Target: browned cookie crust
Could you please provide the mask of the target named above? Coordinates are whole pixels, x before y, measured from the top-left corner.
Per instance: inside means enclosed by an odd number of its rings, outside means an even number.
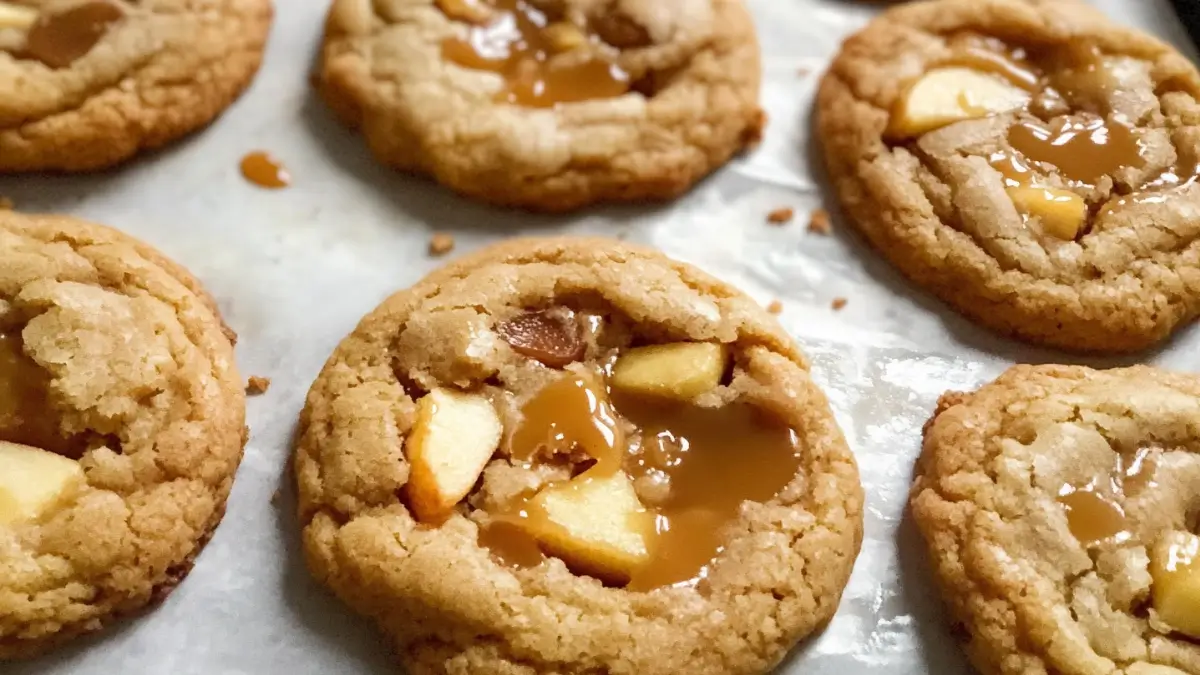
[[[976,321],[1005,334],[1069,350],[1101,352],[1135,351],[1161,341],[1200,310],[1199,186],[1192,181],[1200,152],[1200,75],[1185,58],[1159,40],[1113,23],[1082,3],[1005,0],[936,0],[910,3],[890,10],[846,42],[822,83],[818,99],[819,131],[831,177],[846,213],[876,248],[907,276]],[[1081,186],[1053,167],[1034,166],[1035,184],[1056,187],[1086,201],[1086,219],[1078,235],[1065,241],[1048,235],[1044,223],[1023,217],[1004,187],[1004,176],[988,161],[998,153],[1014,154],[1006,135],[1013,123],[1057,124],[1064,119],[1118,121],[1132,129],[1140,154],[1140,165],[1126,166]],[[900,142],[887,136],[891,114],[912,81],[955,55],[956,41],[964,37],[998,40],[1001,47],[1021,49],[1064,94],[1065,101],[1038,97],[1028,109],[954,124]],[[1069,62],[1091,48],[1098,50],[1099,68]]]
[[[183,578],[221,519],[245,440],[244,399],[230,338],[211,300],[191,275],[149,247],[111,229],[63,217],[25,215],[0,211],[0,334],[19,339],[16,357],[27,363],[20,376],[45,379],[43,403],[10,409],[5,392],[22,392],[29,382],[0,382],[0,440],[39,446],[78,459],[85,482],[67,501],[37,520],[0,525],[0,659],[28,657],[161,599]]]
[[[454,263],[385,301],[337,348],[311,390],[302,418],[295,461],[305,548],[311,571],[351,606],[379,621],[410,673],[604,673],[633,675],[766,673],[798,640],[823,625],[834,614],[861,542],[863,497],[854,460],[802,355],[774,319],[743,294],[693,268],[646,249],[595,239],[513,240]],[[798,434],[800,473],[767,503],[744,502],[730,526],[728,544],[707,577],[696,584],[637,592],[572,573],[556,556],[524,569],[503,564],[477,541],[483,524],[511,497],[558,479],[565,467],[512,462],[503,445],[489,460],[478,485],[441,525],[420,524],[410,507],[411,439],[419,400],[436,386],[488,397],[509,432],[521,423],[521,405],[544,385],[633,342],[717,341],[733,348],[733,379],[696,399],[696,405],[716,408],[739,398],[787,422]],[[530,309],[564,306],[604,317],[604,327],[590,337],[573,365],[549,367],[517,352],[499,335],[513,318]]]
[[[29,56],[26,45],[28,30],[0,25],[0,114],[0,172],[51,170],[80,171],[104,168],[122,162],[142,150],[160,147],[208,124],[237,98],[250,82],[259,67],[272,19],[271,0],[10,0],[50,15],[90,3],[121,7],[125,17],[109,25],[95,46],[69,64],[48,65]]]
[[[1104,371],[1062,366],[1017,366],[974,393],[946,393],[928,426],[911,498],[912,512],[927,544],[935,575],[953,619],[966,629],[966,651],[982,673],[1010,675],[1173,675],[1200,673],[1200,646],[1175,632],[1150,598],[1163,581],[1152,577],[1152,559],[1165,537],[1195,528],[1200,509],[1200,381],[1195,377],[1143,367]]]
[[[549,0],[533,3],[552,16],[591,24],[608,48],[621,48],[615,61],[633,78],[635,91],[624,96],[563,104],[556,108],[535,108],[496,102],[503,81],[498,75],[453,64],[441,52],[445,39],[466,36],[469,25],[452,8],[482,4],[457,0],[336,0],[330,12],[318,84],[326,100],[345,123],[361,131],[375,156],[386,165],[430,176],[460,193],[492,203],[548,211],[569,211],[596,202],[665,199],[677,196],[759,137],[765,120],[757,102],[762,69],[752,20],[740,0]]]

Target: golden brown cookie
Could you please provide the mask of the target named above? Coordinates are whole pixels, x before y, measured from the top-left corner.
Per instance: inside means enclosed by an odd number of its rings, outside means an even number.
[[[749,298],[699,271],[647,250],[602,239],[514,240],[458,261],[382,303],[337,349],[312,388],[301,421],[296,464],[305,547],[312,572],[355,609],[378,620],[410,673],[604,673],[631,675],[767,673],[796,642],[832,618],[861,543],[863,496],[856,465],[804,357],[774,319]]]
[[[927,543],[935,574],[953,619],[965,628],[967,653],[982,673],[1012,675],[1173,675],[1200,674],[1200,539],[1196,535],[1200,508],[1200,378],[1143,367],[1104,371],[1062,366],[1017,366],[975,393],[946,393],[928,426],[911,498],[913,515]]]
[[[186,271],[149,247],[111,229],[64,217],[32,216],[0,210],[0,660],[30,656],[163,598],[182,580],[221,519],[245,440],[245,398],[233,357],[232,335],[223,325],[212,300]]]
[[[1200,74],[1183,56],[1155,38],[1114,24],[1083,3],[1006,0],[935,0],[907,4],[887,11],[844,45],[821,84],[817,105],[818,125],[829,171],[849,220],[904,274],[980,324],[1022,339],[1073,351],[1120,352],[1145,348],[1163,339],[1200,310],[1200,185],[1196,184],[1200,154]]]
[[[673,198],[758,138],[765,120],[758,104],[761,69],[757,40],[750,16],[740,0],[538,0],[335,0],[329,16],[318,86],[343,122],[361,130],[378,160],[399,169],[428,175],[466,195],[492,203],[549,211],[564,211],[599,202]]]
[[[0,113],[0,172],[51,170],[79,171],[109,167],[145,149],[160,147],[211,122],[244,90],[259,67],[272,16],[271,0],[0,0]]]

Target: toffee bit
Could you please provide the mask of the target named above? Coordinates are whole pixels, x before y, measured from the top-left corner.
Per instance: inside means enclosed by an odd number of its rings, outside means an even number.
[[[778,300],[774,300],[768,305],[767,310],[770,314],[776,315],[781,314],[784,308],[782,302]]]
[[[847,298],[842,297],[838,297],[833,299],[831,306],[833,310],[838,311],[842,310],[846,306],[848,302]]]

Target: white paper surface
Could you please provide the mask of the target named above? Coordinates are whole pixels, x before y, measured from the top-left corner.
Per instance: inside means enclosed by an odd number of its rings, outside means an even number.
[[[781,674],[912,673],[970,673],[949,633],[925,568],[919,536],[903,513],[921,428],[942,391],[977,387],[1014,362],[1087,362],[990,336],[903,280],[836,219],[833,236],[810,235],[804,227],[811,209],[835,205],[822,188],[819,148],[809,142],[810,110],[816,82],[843,37],[863,25],[882,4],[829,0],[750,0],[764,46],[764,104],[771,119],[764,144],[671,206],[601,209],[566,218],[539,217],[475,206],[431,184],[376,166],[359,139],[338,125],[308,86],[326,6],[322,0],[281,0],[264,69],[248,94],[206,133],[119,170],[96,176],[0,178],[0,195],[13,198],[21,210],[67,212],[110,224],[149,241],[196,273],[219,300],[228,321],[240,335],[238,354],[244,374],[271,377],[271,391],[248,402],[252,434],[224,522],[187,580],[160,608],[31,663],[0,665],[3,675],[394,673],[398,670],[370,623],[355,616],[310,580],[300,555],[291,476],[285,469],[294,426],[309,385],[336,344],[389,292],[408,286],[438,264],[425,253],[432,231],[452,231],[462,253],[510,235],[575,232],[611,235],[652,244],[736,284],[765,303],[778,298],[786,304],[781,320],[806,349],[860,463],[867,496],[865,543],[839,613],[824,633],[798,647]],[[1152,31],[1194,54],[1165,0],[1104,0],[1096,3],[1120,19]],[[249,185],[238,173],[239,158],[253,149],[267,149],[284,160],[296,179],[292,188],[272,193]],[[1140,359],[1185,371],[1200,367],[1200,333],[1189,328],[1167,347]],[[796,208],[797,219],[786,227],[767,226],[764,214],[783,205]],[[829,309],[832,297],[850,300],[841,313]]]

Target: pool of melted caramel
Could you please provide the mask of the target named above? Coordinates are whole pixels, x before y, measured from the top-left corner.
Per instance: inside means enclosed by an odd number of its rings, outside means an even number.
[[[601,376],[569,374],[542,389],[523,408],[523,422],[508,439],[512,458],[524,461],[579,449],[594,461],[588,475],[624,471],[636,483],[647,480],[664,488],[662,500],[643,500],[656,523],[650,563],[635,571],[626,588],[640,592],[666,586],[694,584],[703,578],[726,544],[726,527],[738,518],[745,501],[766,502],[778,495],[800,471],[800,452],[795,432],[750,405],[736,403],[713,409],[682,403],[666,402],[610,393]],[[480,542],[504,562],[518,566],[534,566],[544,558],[536,542],[519,524],[521,519],[536,518],[522,499],[481,531]],[[621,420],[637,429],[626,435]]]
[[[1087,547],[1105,541],[1124,542],[1133,536],[1128,523],[1124,503],[1127,498],[1134,498],[1144,490],[1155,485],[1153,477],[1157,467],[1157,460],[1151,448],[1140,448],[1133,453],[1118,453],[1113,467],[1108,475],[1080,486],[1067,484],[1059,490],[1058,501],[1066,513],[1068,526],[1074,536]]]
[[[446,39],[442,45],[442,55],[447,60],[467,68],[498,73],[504,77],[507,86],[497,96],[497,101],[531,107],[552,107],[559,104],[616,97],[627,93],[631,87],[630,77],[610,56],[592,48],[599,44],[599,39],[582,28],[552,23],[545,13],[525,0],[491,0],[482,4],[491,9],[490,19],[481,25],[470,25],[466,38],[454,37]],[[555,30],[581,34],[584,43],[565,49],[569,44],[555,39]],[[560,54],[568,58],[554,58]]]

